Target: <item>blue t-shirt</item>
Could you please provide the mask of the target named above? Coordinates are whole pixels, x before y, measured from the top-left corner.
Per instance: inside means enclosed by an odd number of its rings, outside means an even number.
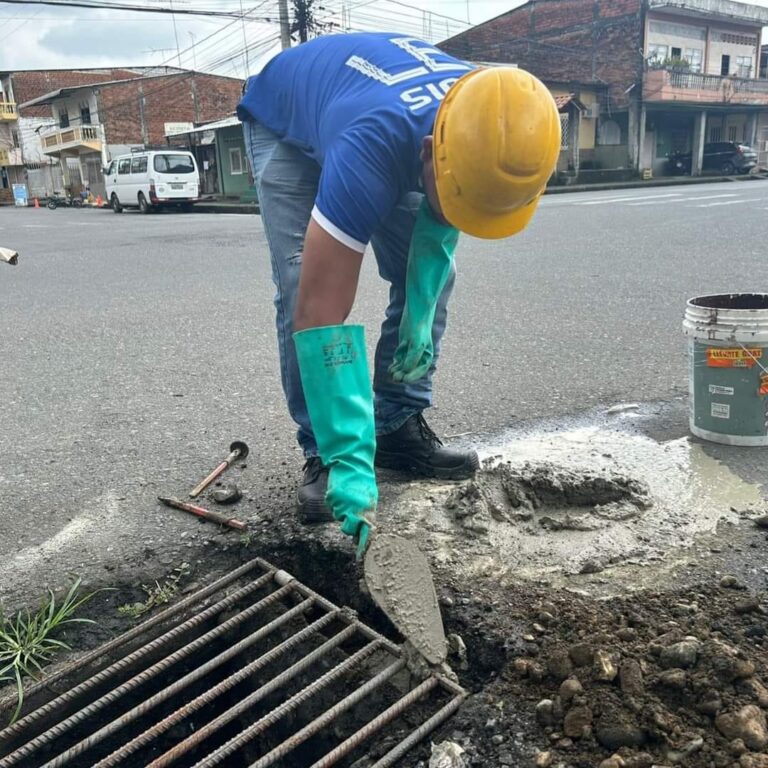
[[[259,74],[249,79],[237,113],[241,120],[253,119],[318,162],[322,168],[313,217],[329,233],[349,247],[362,252],[376,229],[392,210],[404,193],[418,189],[422,139],[431,133],[438,106],[451,84],[473,67],[418,39],[392,33],[360,33],[324,36],[278,54]]]

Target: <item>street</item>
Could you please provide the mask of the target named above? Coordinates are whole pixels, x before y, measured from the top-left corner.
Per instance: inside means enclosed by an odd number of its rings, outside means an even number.
[[[45,584],[57,585],[71,572],[100,580],[115,567],[147,562],[151,553],[167,566],[176,561],[163,553],[198,525],[196,520],[156,505],[158,492],[186,496],[186,491],[225,457],[231,440],[246,440],[252,449],[240,484],[257,514],[266,511],[276,520],[291,515],[301,463],[281,394],[274,334],[269,258],[259,216],[164,213],[115,215],[108,210],[22,209],[0,208],[0,244],[19,250],[19,266],[0,265],[1,349],[0,388],[0,599],[14,604],[37,597]],[[685,435],[686,353],[680,325],[686,299],[701,293],[765,290],[765,241],[768,186],[764,181],[547,195],[528,232],[512,240],[487,242],[464,238],[457,255],[459,278],[453,300],[430,422],[440,436],[462,435],[483,445],[509,426],[544,418],[560,418],[623,402],[677,404],[670,435]],[[365,323],[371,350],[388,292],[368,251],[352,321]],[[712,449],[738,472],[760,483],[766,479],[762,450]]]

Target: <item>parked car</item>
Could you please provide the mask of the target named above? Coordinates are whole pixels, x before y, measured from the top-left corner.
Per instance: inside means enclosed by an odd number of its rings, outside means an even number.
[[[715,171],[725,175],[732,175],[736,173],[747,174],[756,166],[758,158],[756,151],[747,145],[735,142],[712,142],[704,145],[702,171]],[[668,167],[671,174],[691,173],[691,152],[684,153],[674,152],[668,156]]]
[[[149,213],[154,207],[177,206],[188,211],[199,198],[199,171],[194,157],[190,152],[170,149],[162,151],[135,151],[130,154],[116,157],[105,170],[106,194],[114,213],[121,213],[124,207],[137,207],[141,213]]]

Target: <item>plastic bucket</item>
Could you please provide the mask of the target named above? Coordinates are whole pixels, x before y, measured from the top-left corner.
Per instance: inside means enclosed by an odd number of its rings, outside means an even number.
[[[690,430],[696,436],[719,443],[744,446],[768,446],[768,293],[732,293],[691,298],[687,303],[683,328],[688,339],[689,353]]]

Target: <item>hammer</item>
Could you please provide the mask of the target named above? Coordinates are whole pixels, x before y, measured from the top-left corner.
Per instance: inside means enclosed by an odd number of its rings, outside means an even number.
[[[249,454],[249,449],[246,443],[241,441],[234,441],[230,446],[230,452],[226,459],[217,466],[214,470],[189,492],[189,498],[195,498],[229,467],[233,463],[239,459],[243,459]]]

